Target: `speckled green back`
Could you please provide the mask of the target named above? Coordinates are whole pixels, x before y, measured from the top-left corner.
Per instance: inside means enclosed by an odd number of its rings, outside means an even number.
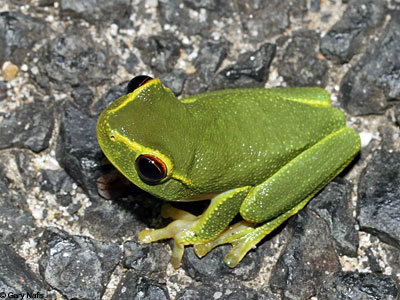
[[[340,110],[332,108],[312,106],[276,97],[269,89],[242,89],[218,91],[202,95],[201,99],[184,104],[193,115],[193,132],[190,133],[197,142],[193,152],[193,159],[188,169],[188,177],[192,179],[194,185],[203,188],[208,191],[216,189],[227,189],[240,186],[257,184],[265,180],[298,154],[323,138],[330,133],[345,126],[345,119],[343,114]]]

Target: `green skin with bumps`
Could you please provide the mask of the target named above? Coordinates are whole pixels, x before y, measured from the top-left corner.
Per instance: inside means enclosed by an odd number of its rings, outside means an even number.
[[[174,246],[171,261],[175,268],[179,266],[185,245],[194,245],[196,253],[201,257],[220,244],[231,243],[234,247],[224,260],[231,267],[236,266],[248,251],[289,217],[295,214],[321,189],[348,165],[360,148],[360,137],[355,131],[346,127],[345,117],[341,111],[331,106],[329,93],[320,88],[231,89],[205,93],[178,100],[170,90],[154,78],[132,92],[116,100],[100,116],[97,126],[99,144],[108,158],[128,179],[141,188],[160,198],[172,201],[190,201],[211,199],[210,205],[202,215],[195,216],[167,205],[163,208],[162,215],[176,220],[163,229],[142,231],[138,239],[146,243],[168,238],[174,238]],[[147,183],[139,175],[134,162],[142,155],[152,155],[164,163],[167,171],[167,176],[157,183]],[[231,221],[239,213],[244,220],[231,226]]]

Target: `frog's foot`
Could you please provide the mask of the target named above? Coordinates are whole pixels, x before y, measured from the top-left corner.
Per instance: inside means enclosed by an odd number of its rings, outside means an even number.
[[[180,264],[184,251],[184,244],[181,240],[182,235],[188,232],[196,225],[200,218],[200,217],[191,214],[182,210],[172,207],[169,203],[162,206],[161,214],[163,218],[171,218],[175,220],[165,227],[160,229],[147,229],[140,232],[139,237],[139,241],[143,243],[149,243],[157,241],[164,239],[173,238],[174,240],[174,246],[172,251],[171,262],[174,268],[178,268]]]
[[[223,233],[213,240],[206,243],[196,244],[194,246],[194,250],[197,256],[202,257],[209,253],[211,250],[220,245],[231,243],[236,240],[243,236],[247,233],[252,231],[254,229],[254,225],[251,223],[246,221],[242,221],[228,227]]]
[[[161,212],[163,217],[176,219],[163,229],[151,230],[145,230],[140,233],[139,238],[141,242],[148,243],[163,239],[170,238],[174,238],[174,247],[172,251],[171,263],[175,268],[179,268],[185,245],[192,245],[205,243],[217,238],[227,228],[234,217],[238,214],[242,202],[251,187],[241,187],[221,193],[212,198],[210,204],[203,214],[199,216],[195,216],[187,212],[174,208],[170,205],[164,205]]]
[[[257,238],[257,227],[253,224],[249,222],[245,221],[241,221],[231,226],[219,236],[215,239],[209,242],[200,244],[195,244],[194,249],[197,256],[202,257],[204,256],[214,248],[220,245],[229,243],[233,246],[230,252],[225,256],[224,261],[229,267],[233,268],[240,262],[250,249],[254,247],[262,238]]]
[[[258,227],[253,224],[246,221],[243,221],[233,225],[229,229],[216,239],[210,242],[202,244],[198,244],[194,246],[195,252],[199,257],[202,257],[218,245],[227,244],[232,244],[232,248],[229,253],[225,256],[224,260],[225,264],[231,268],[236,267],[246,254],[253,248],[267,235],[280,225],[274,220],[270,222]]]

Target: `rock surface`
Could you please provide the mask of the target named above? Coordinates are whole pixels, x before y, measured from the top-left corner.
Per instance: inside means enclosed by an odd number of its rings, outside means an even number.
[[[308,1],[280,0],[265,1],[171,0],[66,1],[42,0],[36,1],[4,0],[0,2],[0,70],[12,64],[18,72],[0,74],[0,295],[38,293],[49,299],[267,299],[277,300],[310,299],[399,299],[400,273],[399,209],[400,129],[400,3],[393,0]],[[177,95],[184,97],[201,92],[240,87],[250,88],[300,86],[321,86],[331,92],[333,105],[346,112],[347,125],[360,133],[364,147],[351,165],[313,199],[303,211],[289,220],[250,251],[236,268],[230,270],[222,261],[229,249],[229,245],[218,247],[200,260],[190,247],[186,249],[180,270],[174,271],[168,262],[173,241],[163,241],[147,245],[138,244],[138,233],[145,228],[162,228],[171,221],[160,218],[163,201],[142,191],[128,182],[110,165],[98,146],[95,129],[98,116],[109,104],[126,93],[127,82],[135,75],[149,75],[158,78]],[[174,203],[177,207],[199,214],[205,206],[201,203]]]

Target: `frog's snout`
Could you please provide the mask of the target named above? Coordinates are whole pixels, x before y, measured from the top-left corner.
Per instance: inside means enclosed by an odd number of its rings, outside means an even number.
[[[97,136],[99,144],[103,151],[104,151],[104,146],[108,141],[112,141],[116,138],[115,137],[110,127],[110,125],[108,121],[109,117],[109,115],[105,110],[100,116],[97,122],[96,130],[97,132]]]

